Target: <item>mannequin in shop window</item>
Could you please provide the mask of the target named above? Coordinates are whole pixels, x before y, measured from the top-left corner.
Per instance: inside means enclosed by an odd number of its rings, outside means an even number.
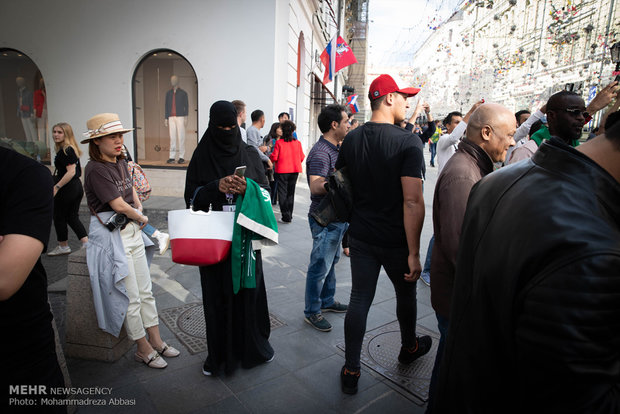
[[[35,128],[34,119],[33,94],[31,90],[27,88],[26,83],[24,78],[20,76],[16,78],[17,90],[17,115],[21,120],[24,130],[27,143],[28,142],[33,142],[37,140],[37,134]]]
[[[172,75],[170,81],[172,88],[166,93],[165,104],[165,117],[164,124],[169,128],[170,142],[170,148],[168,164],[173,164],[178,154],[178,163],[181,164],[185,163],[185,126],[187,125],[188,105],[188,96],[186,92],[178,86],[179,82],[178,76]],[[178,147],[177,144],[177,137],[178,139]]]
[[[44,81],[41,77],[34,83],[38,85],[38,89],[34,90],[33,102],[33,106],[37,133],[37,137],[38,141],[47,142],[46,134],[47,122],[47,111],[45,103],[46,99],[46,94]]]

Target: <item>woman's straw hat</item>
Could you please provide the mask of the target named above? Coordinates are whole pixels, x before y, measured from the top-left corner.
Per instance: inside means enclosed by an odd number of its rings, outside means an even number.
[[[110,113],[101,113],[90,118],[87,122],[87,127],[88,131],[82,134],[86,138],[81,141],[82,144],[86,144],[89,140],[108,135],[118,133],[124,134],[133,130],[133,128],[129,129],[123,128],[120,120],[118,114]]]

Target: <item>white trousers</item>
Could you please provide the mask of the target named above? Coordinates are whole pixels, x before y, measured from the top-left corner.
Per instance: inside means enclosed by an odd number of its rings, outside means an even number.
[[[185,158],[185,116],[170,116],[168,119],[169,132],[170,136],[170,149],[169,158],[175,159],[178,151],[178,158]],[[178,138],[178,148],[177,145],[177,136]]]
[[[132,221],[120,232],[129,269],[129,275],[124,279],[126,288],[129,298],[129,304],[125,324],[128,337],[134,341],[146,336],[145,329],[159,324],[155,299],[152,293],[152,284],[144,246],[139,225]]]
[[[42,116],[39,118],[35,118],[36,120],[36,124],[37,134],[38,140],[47,143],[47,139],[46,135],[47,129],[47,112],[45,106],[42,112]]]
[[[37,131],[36,133],[35,125],[35,121],[33,118],[29,117],[22,117],[21,120],[24,130],[27,142],[34,142],[38,140]]]

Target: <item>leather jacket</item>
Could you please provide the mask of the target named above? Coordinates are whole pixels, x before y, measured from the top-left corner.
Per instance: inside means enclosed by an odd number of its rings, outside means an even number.
[[[589,158],[554,137],[541,146],[531,159],[504,168],[482,179],[471,191],[461,235],[449,328],[434,407],[436,412],[481,413],[512,412],[605,413],[620,412],[620,183]]]

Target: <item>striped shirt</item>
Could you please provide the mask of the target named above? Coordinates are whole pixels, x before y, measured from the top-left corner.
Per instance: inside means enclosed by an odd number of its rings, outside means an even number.
[[[339,147],[332,144],[321,136],[318,142],[311,149],[306,160],[306,170],[308,182],[309,184],[311,175],[325,177],[327,177],[334,172],[336,162],[338,157]],[[325,196],[326,195],[315,195],[311,194],[311,203],[309,211],[310,213],[314,211]]]

